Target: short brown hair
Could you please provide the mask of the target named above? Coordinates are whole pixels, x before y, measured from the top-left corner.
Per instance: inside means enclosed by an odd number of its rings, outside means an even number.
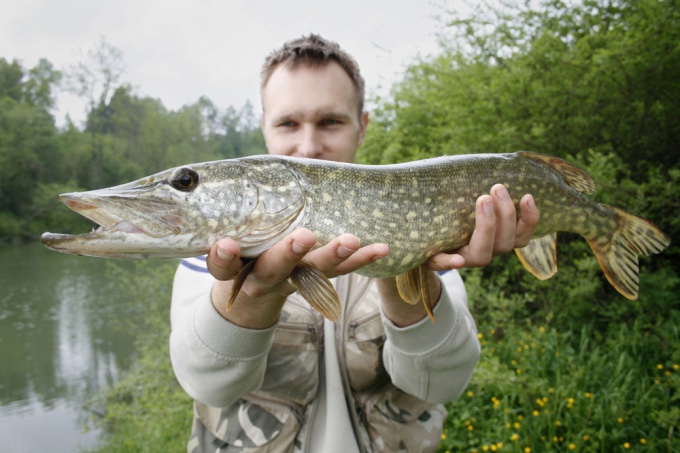
[[[365,92],[365,83],[356,60],[339,46],[336,42],[330,41],[316,34],[312,34],[286,42],[280,49],[274,51],[266,58],[261,71],[261,81],[260,90],[264,89],[275,69],[282,64],[291,69],[301,64],[316,66],[324,66],[332,62],[337,62],[350,78],[355,88],[358,102],[359,116],[363,112]]]

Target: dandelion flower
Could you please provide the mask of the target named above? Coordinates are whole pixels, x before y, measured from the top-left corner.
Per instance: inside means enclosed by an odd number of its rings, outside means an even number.
[[[568,446],[569,451],[570,450],[574,450],[576,449],[576,445],[572,443],[571,442]]]
[[[641,444],[645,445],[647,442],[645,438],[641,438],[640,441]]]
[[[626,442],[623,445],[623,446],[625,449],[629,449],[630,447],[630,443]]]
[[[519,435],[517,433],[513,433],[510,438],[512,442],[513,441],[517,441],[519,439]]]

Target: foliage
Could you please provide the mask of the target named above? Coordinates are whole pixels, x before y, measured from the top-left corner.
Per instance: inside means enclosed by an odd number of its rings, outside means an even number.
[[[617,205],[654,220],[672,238],[680,237],[678,206],[680,119],[676,113],[680,105],[680,11],[677,0],[608,1],[592,0],[573,2],[545,0],[533,2],[497,2],[498,6],[476,5],[469,16],[450,13],[448,33],[441,36],[442,54],[413,64],[388,97],[380,100],[359,159],[368,163],[388,163],[448,154],[515,151],[525,149],[560,156],[588,170],[598,185],[596,201]],[[450,416],[440,451],[670,451],[678,448],[680,363],[677,292],[680,287],[678,249],[674,243],[662,255],[640,259],[640,295],[638,301],[626,301],[609,286],[584,240],[571,234],[558,235],[559,273],[544,283],[527,273],[513,256],[499,258],[483,269],[467,270],[464,275],[474,315],[480,329],[484,353],[467,395],[449,406]]]
[[[125,292],[132,299],[139,301],[138,316],[145,322],[137,343],[138,358],[133,369],[114,387],[91,402],[90,409],[93,414],[92,423],[104,429],[103,442],[93,451],[100,452],[155,452],[182,451],[185,447],[191,427],[192,413],[191,399],[181,388],[175,378],[170,362],[167,345],[169,334],[169,305],[173,273],[177,263],[159,265],[153,262],[136,262],[134,269],[126,269],[112,264],[110,268],[111,281],[115,283],[115,290]],[[126,328],[125,320],[121,320],[122,328]]]

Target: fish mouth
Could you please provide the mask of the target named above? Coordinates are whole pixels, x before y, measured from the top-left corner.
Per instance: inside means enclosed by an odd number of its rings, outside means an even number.
[[[143,235],[155,238],[161,238],[181,234],[182,228],[178,222],[177,216],[170,214],[167,202],[163,203],[148,201],[135,200],[124,196],[99,196],[87,193],[70,193],[60,195],[60,200],[69,208],[100,226],[89,233],[72,235],[45,233],[42,238],[44,243],[46,239],[59,237],[61,239],[68,237],[85,239],[90,238],[102,238],[108,235],[120,234],[137,235]]]

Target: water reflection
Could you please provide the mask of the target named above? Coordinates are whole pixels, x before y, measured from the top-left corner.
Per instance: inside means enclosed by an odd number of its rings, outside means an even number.
[[[134,325],[129,323],[134,318],[135,302],[126,300],[107,279],[107,269],[112,263],[101,259],[68,256],[48,251],[37,245],[0,248],[0,374],[0,442],[9,452],[31,452],[40,450],[45,440],[49,439],[49,451],[74,452],[78,446],[93,445],[98,433],[83,434],[83,421],[87,415],[82,409],[86,401],[99,390],[114,383],[129,366],[133,357]]]

